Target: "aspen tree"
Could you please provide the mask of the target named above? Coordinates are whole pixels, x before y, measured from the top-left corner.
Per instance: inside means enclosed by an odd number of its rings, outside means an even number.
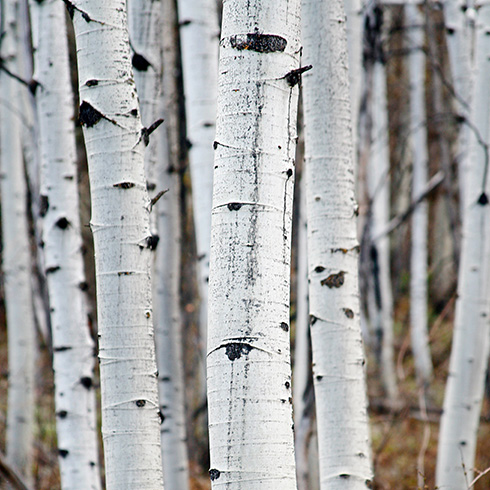
[[[6,428],[6,456],[8,461],[24,478],[29,484],[32,480],[32,458],[34,423],[35,326],[30,279],[31,271],[30,245],[28,235],[28,224],[27,193],[21,142],[22,98],[19,89],[23,87],[3,68],[0,72],[0,85],[2,89],[0,95],[0,124],[1,164],[0,187],[2,219],[2,266],[5,297],[8,343],[8,398]],[[0,55],[4,66],[10,72],[16,74],[18,69],[18,2],[14,0],[5,0],[2,5],[2,18],[4,31],[2,35]]]
[[[359,250],[356,225],[357,205],[354,195],[354,158],[347,56],[345,17],[342,0],[317,1],[303,0],[302,6],[304,62],[313,65],[313,71],[304,74],[305,167],[306,171],[308,246],[308,266],[310,309],[310,325],[313,353],[313,374],[317,415],[321,489],[368,489],[372,478],[363,349],[360,326],[358,280],[358,260]]]
[[[192,192],[193,210],[199,273],[199,293],[201,297],[200,316],[201,341],[203,345],[203,353],[206,354],[206,341],[209,268],[209,256],[211,233],[211,220],[213,165],[214,158],[213,143],[215,135],[216,104],[218,66],[218,50],[219,32],[216,0],[177,0],[182,52],[182,63],[184,82],[185,104],[189,160],[192,184]]]
[[[186,438],[181,329],[181,320],[179,308],[180,253],[179,184],[178,174],[170,171],[170,157],[166,133],[163,127],[150,142],[145,155],[145,162],[148,190],[154,197],[166,189],[166,195],[156,203],[152,215],[152,229],[154,257],[153,266],[153,289],[154,321],[159,387],[159,404],[162,421],[161,428],[162,458],[164,473],[165,490],[185,490],[189,485],[189,477]],[[155,1],[130,0],[129,5],[129,18],[131,42],[134,52],[132,59],[143,124],[149,125],[163,116],[164,111],[162,95],[163,37],[167,36],[163,15],[163,7]]]
[[[462,246],[452,348],[440,430],[436,475],[436,483],[440,489],[457,490],[467,488],[472,479],[476,448],[477,432],[484,390],[484,384],[489,352],[490,302],[489,296],[490,220],[490,209],[488,203],[488,160],[487,150],[472,131],[470,141],[471,156],[467,177],[467,207],[464,214]],[[490,79],[490,3],[484,2],[480,6],[477,22],[477,31],[475,59],[476,78],[472,100],[471,118],[475,128],[488,142],[490,127],[488,108],[490,104],[490,94],[488,90]]]
[[[71,85],[65,14],[65,7],[57,0],[46,0],[40,3],[33,1],[31,19],[43,30],[35,54],[35,79],[38,84],[36,98],[38,106],[39,140],[41,163],[41,200],[42,204],[44,253],[48,284],[52,331],[58,449],[62,489],[97,490],[101,488],[98,458],[98,436],[96,430],[96,406],[93,380],[94,360],[94,344],[89,332],[85,292],[87,285],[84,274],[80,225],[73,101]]]
[[[427,387],[432,377],[432,364],[428,339],[428,310],[427,306],[428,296],[427,290],[428,272],[428,204],[425,200],[418,204],[413,213],[411,233],[412,237],[410,287],[410,296],[411,340],[417,376],[420,385]],[[428,153],[425,106],[425,55],[422,50],[424,41],[423,16],[416,5],[409,4],[405,6],[406,21],[408,32],[410,92],[411,141],[413,164],[412,189],[412,200],[416,201],[426,186],[428,170]]]
[[[209,297],[208,361],[207,366],[210,447],[211,465],[210,474],[213,489],[296,489],[291,406],[291,377],[289,335],[290,246],[299,68],[299,1],[272,0],[268,2],[249,2],[245,0],[226,0],[223,5],[223,11],[218,88],[217,135],[214,143],[215,159]]]
[[[156,365],[155,361],[150,271],[152,238],[150,233],[149,216],[152,207],[147,194],[144,164],[144,150],[151,130],[142,126],[132,70],[125,1],[65,0],[69,13],[73,20],[77,47],[80,101],[80,120],[83,126],[89,169],[92,209],[91,225],[95,247],[99,335],[99,351],[101,384],[102,432],[104,447],[107,490],[163,488],[160,444]]]

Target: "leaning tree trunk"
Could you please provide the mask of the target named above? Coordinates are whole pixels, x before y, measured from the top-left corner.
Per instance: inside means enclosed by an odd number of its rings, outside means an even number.
[[[216,142],[212,227],[208,349],[208,397],[212,487],[232,489],[296,489],[292,423],[289,330],[289,307],[291,227],[298,87],[299,41],[299,2],[279,0],[255,3],[244,0],[229,0],[224,3],[220,58],[217,131]]]
[[[66,27],[65,10],[62,3],[57,0],[48,0],[41,3],[33,2],[31,18],[42,30],[35,56],[35,79],[39,85],[36,91],[40,139],[41,173],[41,183],[44,253],[48,284],[52,332],[58,450],[62,489],[97,489],[101,488],[99,468],[96,401],[93,381],[94,359],[94,344],[89,332],[85,292],[88,286],[85,280],[80,226],[74,117]]]
[[[425,200],[418,204],[413,213],[411,231],[412,235],[410,289],[410,299],[411,341],[417,377],[419,384],[427,388],[432,377],[432,364],[428,339],[428,310],[427,306],[428,298],[427,285],[428,279],[428,204]],[[409,59],[410,94],[411,143],[413,164],[412,181],[412,201],[416,201],[424,190],[427,184],[428,164],[428,153],[425,102],[425,55],[423,51],[424,35],[423,23],[424,17],[418,9],[417,5],[406,4],[405,9],[410,54]]]
[[[30,483],[32,475],[32,467],[34,420],[35,329],[30,279],[31,271],[30,245],[28,235],[28,223],[27,194],[21,143],[21,129],[22,107],[19,82],[2,69],[0,72],[1,100],[0,115],[1,169],[0,188],[2,220],[2,264],[6,311],[8,343],[8,400],[6,428],[6,455],[9,463]],[[18,4],[15,0],[3,1],[1,12],[4,30],[2,40],[1,58],[7,70],[15,74],[18,68],[17,59],[18,36],[16,12]]]
[[[74,24],[77,48],[80,100],[80,120],[83,126],[88,159],[92,208],[91,226],[94,238],[97,288],[102,418],[102,432],[104,445],[107,490],[163,488],[160,444],[157,385],[157,371],[155,362],[150,271],[151,251],[154,241],[150,235],[149,218],[151,206],[146,189],[144,151],[149,135],[148,129],[142,127],[139,106],[132,71],[125,1],[65,0]]]
[[[452,349],[440,431],[436,478],[437,487],[452,490],[458,490],[468,487],[472,479],[479,422],[489,350],[490,306],[489,292],[490,224],[490,211],[488,196],[488,146],[490,124],[488,110],[490,103],[490,35],[490,3],[483,3],[479,10],[475,59],[477,72],[471,115],[474,127],[484,139],[486,146],[476,139],[474,132],[470,140],[471,156],[467,185],[467,206],[464,216],[462,246]]]
[[[313,375],[317,416],[321,489],[369,489],[372,476],[363,349],[360,326],[358,280],[358,263],[359,249],[356,224],[357,206],[354,194],[354,157],[347,62],[347,47],[344,10],[342,0],[326,0],[322,2],[303,0],[302,14],[305,63],[312,64],[314,68],[304,76],[305,159],[308,233],[308,266],[310,309],[310,325],[313,353]]]

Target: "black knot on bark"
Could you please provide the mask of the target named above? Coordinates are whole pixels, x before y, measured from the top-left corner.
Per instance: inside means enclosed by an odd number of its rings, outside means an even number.
[[[104,116],[96,109],[89,103],[85,101],[83,101],[79,109],[79,120],[81,124],[87,127],[91,127],[98,123]]]
[[[210,469],[209,472],[210,477],[211,481],[213,481],[217,480],[220,476],[220,471],[216,469]]]
[[[139,71],[147,71],[151,64],[145,57],[140,54],[136,53],[135,52],[132,58],[132,64],[135,69]]]
[[[479,204],[483,206],[488,204],[489,202],[489,200],[487,195],[484,191],[479,197],[478,202],[477,200],[478,204]]]
[[[70,223],[66,217],[61,217],[63,218],[58,219],[56,223],[56,226],[61,229],[64,230],[68,228],[70,224]]]
[[[233,202],[228,204],[228,209],[231,211],[238,211],[242,206],[242,204],[240,203]]]
[[[87,389],[89,389],[91,388],[93,383],[92,378],[88,377],[82,377],[80,380],[81,385]]]
[[[135,402],[137,407],[141,408],[145,406],[146,405],[146,401],[141,399]]]

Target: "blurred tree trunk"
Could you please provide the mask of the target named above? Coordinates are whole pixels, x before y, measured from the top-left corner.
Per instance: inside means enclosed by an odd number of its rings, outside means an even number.
[[[203,355],[205,359],[206,347],[208,300],[209,258],[211,231],[211,221],[213,166],[214,157],[213,144],[215,134],[217,81],[218,71],[218,50],[219,32],[216,0],[177,0],[178,9],[184,82],[185,105],[189,161],[192,183],[192,198],[198,262],[200,305],[200,329]]]
[[[477,436],[489,350],[490,304],[489,292],[490,260],[490,211],[488,195],[488,145],[490,129],[489,113],[490,101],[490,35],[490,3],[481,4],[478,14],[475,59],[476,78],[472,100],[471,121],[475,130],[470,136],[470,164],[467,175],[467,207],[464,213],[462,247],[458,284],[454,331],[449,371],[440,430],[436,480],[438,487],[450,490],[458,490],[468,487],[473,477]],[[478,140],[477,133],[483,141]]]
[[[428,339],[428,310],[427,306],[428,298],[427,286],[428,282],[428,203],[424,200],[418,204],[413,212],[411,232],[412,236],[410,286],[410,306],[411,340],[416,371],[419,384],[427,389],[432,377],[432,363]],[[412,200],[416,201],[426,187],[428,171],[427,167],[428,159],[427,133],[425,103],[425,55],[423,51],[424,39],[424,18],[417,5],[407,4],[405,9],[409,56],[410,102],[410,118],[412,158]]]
[[[35,79],[38,84],[36,98],[38,106],[39,140],[41,163],[41,192],[44,252],[48,283],[52,330],[57,436],[62,489],[101,489],[99,468],[96,401],[93,381],[94,369],[94,344],[89,331],[85,292],[87,288],[84,272],[80,227],[73,101],[73,95],[71,86],[65,15],[65,7],[57,0],[47,0],[41,3],[32,2],[31,19],[40,29],[39,43],[35,52]]]
[[[354,194],[354,154],[352,133],[345,17],[342,0],[330,0],[322,2],[303,0],[302,9],[304,52],[304,62],[313,65],[313,70],[304,75],[305,158],[308,238],[308,266],[310,309],[310,325],[313,354],[313,373],[317,418],[321,489],[365,489],[371,486],[372,472],[363,351],[360,326],[358,280],[358,263],[359,249],[356,224],[357,206]]]
[[[20,89],[25,89],[6,70],[14,74],[19,74],[18,54],[19,40],[18,12],[19,4],[16,0],[5,0],[2,5],[2,14],[3,28],[1,50],[2,63],[6,69],[0,70],[1,102],[0,119],[1,169],[0,189],[2,218],[2,261],[8,335],[8,400],[6,428],[6,456],[8,461],[25,479],[27,483],[32,483],[32,466],[34,423],[35,328],[30,278],[31,274],[31,262],[28,226],[27,192],[21,140],[21,124],[23,124],[23,107]]]
[[[154,345],[151,276],[151,249],[154,243],[150,230],[149,216],[151,208],[146,188],[144,156],[149,130],[142,126],[139,106],[132,72],[125,0],[97,1],[93,0],[65,1],[74,24],[77,48],[80,100],[80,120],[83,126],[89,167],[92,209],[91,225],[95,246],[101,384],[102,430],[105,456],[106,486],[107,490],[152,489],[163,488],[158,409],[157,374]]]
[[[218,110],[215,161],[209,297],[208,372],[208,394],[211,465],[210,474],[213,488],[241,489],[296,489],[292,422],[289,317],[291,226],[298,89],[299,45],[299,2],[295,0],[254,3],[242,0],[224,2],[218,90]]]

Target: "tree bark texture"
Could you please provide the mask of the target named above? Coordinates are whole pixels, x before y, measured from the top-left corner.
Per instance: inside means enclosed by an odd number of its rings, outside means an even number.
[[[220,45],[217,132],[214,144],[215,152],[209,303],[209,324],[207,370],[211,465],[210,474],[213,489],[296,489],[292,423],[289,312],[291,229],[297,106],[299,75],[299,2],[279,0],[260,3],[237,0],[226,0],[223,5],[223,21]]]

